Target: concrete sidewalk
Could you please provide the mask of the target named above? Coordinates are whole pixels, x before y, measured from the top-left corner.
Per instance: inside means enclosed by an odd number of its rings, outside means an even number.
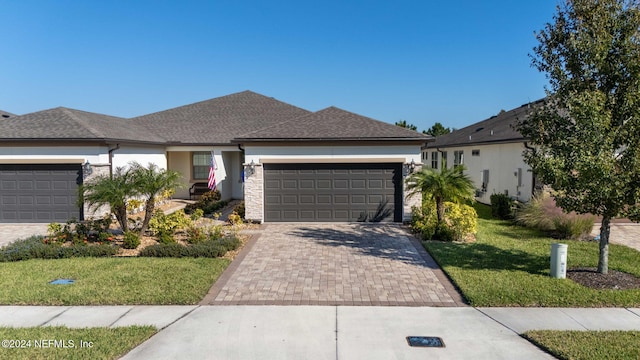
[[[524,358],[531,359],[553,359],[518,335],[524,331],[536,329],[591,330],[640,330],[640,309],[608,308],[592,309],[558,308],[383,307],[317,306],[76,306],[70,307],[0,306],[0,326],[21,327],[63,325],[71,327],[113,327],[137,324],[157,326],[161,331],[127,355],[122,359],[359,359],[457,359],[479,358],[502,359]],[[446,346],[442,348],[421,348],[408,346],[406,336],[440,336]]]

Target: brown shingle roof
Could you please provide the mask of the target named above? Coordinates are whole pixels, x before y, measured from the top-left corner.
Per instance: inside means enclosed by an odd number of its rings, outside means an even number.
[[[428,148],[449,147],[477,144],[520,142],[525,140],[523,136],[517,131],[513,127],[517,122],[529,116],[536,106],[543,103],[544,99],[523,105],[517,108],[504,112],[450,133],[436,137],[435,141],[427,145]]]
[[[238,135],[308,114],[309,111],[288,104],[250,91],[237,93],[167,110],[134,118],[133,122],[167,138],[170,143],[195,144],[227,144]]]
[[[17,115],[1,110],[0,111],[0,119],[2,119],[16,116]]]
[[[331,107],[262,129],[242,135],[236,138],[235,142],[250,141],[305,140],[309,141],[314,140],[422,140],[427,141],[432,137],[411,130],[386,123],[340,109],[336,107]]]
[[[61,107],[8,118],[2,120],[2,131],[0,131],[0,139],[5,140],[125,140],[140,142],[163,143],[164,139],[131,122],[127,119]]]

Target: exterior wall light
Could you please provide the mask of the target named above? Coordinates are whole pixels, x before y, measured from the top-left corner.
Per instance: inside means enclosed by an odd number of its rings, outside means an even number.
[[[251,163],[245,165],[245,173],[247,177],[248,177],[254,174],[255,172],[256,163],[252,159]]]
[[[88,160],[82,165],[83,177],[85,178],[91,175],[93,171],[93,170],[89,161]]]

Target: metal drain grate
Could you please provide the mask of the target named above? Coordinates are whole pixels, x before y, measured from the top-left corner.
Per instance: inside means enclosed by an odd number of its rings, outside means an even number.
[[[66,285],[73,284],[75,280],[71,279],[56,279],[54,280],[49,282],[49,284],[56,285]]]
[[[440,337],[424,336],[408,336],[406,338],[409,346],[414,347],[446,347],[443,341]]]

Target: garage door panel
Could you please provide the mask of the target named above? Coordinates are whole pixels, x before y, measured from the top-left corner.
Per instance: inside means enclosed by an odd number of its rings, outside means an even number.
[[[388,205],[392,210],[393,216],[386,221],[401,221],[402,185],[401,164],[313,164],[265,164],[264,170],[265,192],[265,221],[355,221],[365,216],[371,216],[385,199],[391,199]],[[272,184],[282,184],[286,182],[290,187],[272,186]]]
[[[82,209],[77,205],[78,187],[82,181],[82,173],[81,166],[77,164],[0,164],[0,202],[3,208],[0,214],[0,222],[64,222],[72,218],[82,219]]]

